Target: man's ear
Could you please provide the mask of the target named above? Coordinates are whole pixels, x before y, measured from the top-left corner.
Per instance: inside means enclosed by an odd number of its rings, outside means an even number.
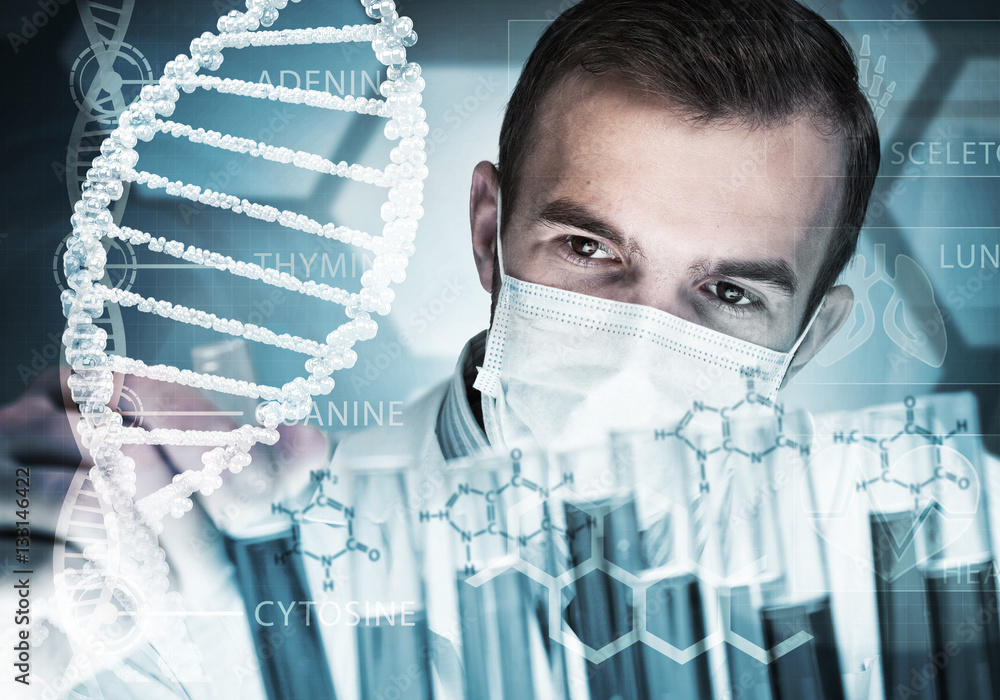
[[[494,165],[486,160],[478,163],[473,172],[470,196],[470,217],[473,252],[481,284],[487,292],[492,292],[497,232],[497,211],[499,184],[497,171]]]
[[[807,335],[799,347],[794,356],[784,379],[783,386],[787,384],[794,375],[821,351],[828,341],[833,337],[846,321],[854,307],[854,296],[853,291],[848,285],[840,285],[830,289],[826,296],[824,305],[815,320]]]

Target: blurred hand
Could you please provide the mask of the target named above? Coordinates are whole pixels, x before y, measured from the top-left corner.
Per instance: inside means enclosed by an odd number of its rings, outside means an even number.
[[[220,544],[220,530],[237,536],[257,521],[271,517],[271,503],[281,502],[293,510],[308,496],[310,471],[326,467],[329,462],[329,443],[323,432],[311,427],[279,426],[280,440],[273,446],[257,445],[251,450],[252,463],[238,475],[223,473],[224,486],[210,496],[193,495],[194,509],[178,520],[166,515],[160,542],[167,554],[172,579],[182,592],[206,586],[229,571]],[[79,416],[57,369],[37,375],[17,402],[0,410],[0,472],[5,493],[13,494],[17,467],[30,466],[31,564],[38,573],[49,566],[59,518],[66,495],[77,468],[90,469],[90,457],[80,446],[75,432]],[[125,415],[124,425],[141,424],[142,429],[169,428],[185,430],[230,431],[237,425],[196,389],[130,376],[123,381],[139,415]],[[181,471],[202,469],[202,447],[128,445],[122,451],[136,463],[136,501],[166,485]],[[12,536],[15,516],[13,507],[0,509],[0,528]],[[0,562],[5,555],[8,567],[13,569],[13,536],[5,537]]]

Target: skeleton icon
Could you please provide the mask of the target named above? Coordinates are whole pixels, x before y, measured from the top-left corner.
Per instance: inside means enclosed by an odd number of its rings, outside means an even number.
[[[885,67],[887,59],[885,55],[881,55],[875,64],[873,72],[869,74],[871,67],[871,58],[870,35],[865,34],[862,39],[862,44],[859,54],[859,82],[862,87],[867,88],[866,93],[877,123],[881,120],[889,103],[892,99],[896,86],[895,81],[891,82],[882,90],[884,79]]]

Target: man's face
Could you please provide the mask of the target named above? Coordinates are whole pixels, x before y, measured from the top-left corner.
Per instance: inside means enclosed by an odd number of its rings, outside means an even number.
[[[502,250],[505,273],[522,280],[609,299],[654,307],[698,324],[773,349],[787,351],[795,341],[812,286],[823,263],[836,219],[845,162],[842,139],[822,135],[807,117],[779,127],[752,130],[740,125],[689,123],[663,99],[644,95],[618,78],[573,75],[546,98],[530,154],[523,167],[516,211],[504,211],[506,232]],[[477,228],[489,229],[489,164],[479,164],[473,183],[473,240],[484,286],[489,290],[492,273],[489,230],[477,236]],[[850,290],[837,287],[817,323],[824,341],[840,326],[850,307]]]

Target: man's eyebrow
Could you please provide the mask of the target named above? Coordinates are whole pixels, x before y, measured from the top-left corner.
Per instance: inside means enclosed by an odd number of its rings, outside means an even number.
[[[690,270],[696,274],[710,276],[721,276],[739,278],[760,282],[775,287],[789,296],[793,296],[797,287],[797,278],[791,267],[786,261],[779,259],[762,259],[758,260],[728,260],[702,261],[691,266]]]
[[[590,233],[614,243],[631,255],[641,254],[640,249],[633,239],[625,235],[614,227],[580,205],[568,199],[562,198],[553,201],[544,206],[537,216],[537,220],[552,225],[573,228]]]

